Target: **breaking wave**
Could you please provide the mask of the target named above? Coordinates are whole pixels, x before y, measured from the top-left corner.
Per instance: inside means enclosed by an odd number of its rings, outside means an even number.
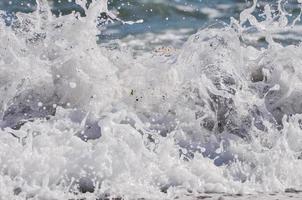
[[[177,49],[165,47],[136,56],[122,48],[108,48],[100,46],[101,41],[97,36],[102,29],[104,18],[100,18],[100,13],[106,13],[108,18],[116,18],[108,9],[106,0],[94,0],[87,9],[85,1],[76,1],[85,10],[85,17],[77,13],[55,17],[45,0],[38,0],[36,10],[31,13],[17,13],[11,24],[7,25],[5,12],[1,13],[0,34],[1,47],[0,52],[0,197],[6,199],[100,199],[109,197],[159,199],[176,198],[187,193],[220,193],[241,194],[263,192],[280,192],[288,188],[301,189],[302,183],[302,114],[302,73],[302,48],[300,44],[283,45],[274,39],[275,33],[293,29],[300,16],[289,23],[289,15],[283,8],[280,0],[275,11],[270,5],[265,6],[263,21],[253,15],[258,2],[254,0],[253,6],[241,12],[239,20],[232,18],[231,23],[202,29],[188,39],[182,47]],[[256,34],[264,38],[263,46],[252,45],[250,41]]]

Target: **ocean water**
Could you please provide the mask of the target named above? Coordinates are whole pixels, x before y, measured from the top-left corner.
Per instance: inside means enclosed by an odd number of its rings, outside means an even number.
[[[302,1],[229,1],[158,0],[122,1],[93,0],[89,1],[17,1],[1,0],[0,8],[0,199],[88,199],[274,199],[278,198],[301,199],[302,181],[302,85],[301,6]]]

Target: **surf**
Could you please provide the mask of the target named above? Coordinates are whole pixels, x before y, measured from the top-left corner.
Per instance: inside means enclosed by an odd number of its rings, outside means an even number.
[[[196,196],[205,193],[249,194],[282,192],[289,188],[301,189],[302,173],[296,170],[301,168],[301,111],[300,99],[301,75],[300,69],[302,48],[300,44],[286,45],[274,40],[280,30],[290,30],[297,25],[300,15],[290,23],[290,16],[282,7],[282,1],[277,2],[277,11],[270,5],[265,6],[264,19],[260,20],[254,14],[258,2],[254,0],[252,6],[242,11],[238,19],[232,18],[230,24],[221,24],[202,29],[191,36],[179,49],[160,49],[155,52],[146,52],[134,56],[130,49],[102,47],[102,39],[98,36],[103,29],[104,17],[99,18],[101,13],[107,13],[107,19],[115,20],[105,0],[95,0],[88,7],[85,1],[75,1],[83,8],[85,15],[75,12],[68,15],[54,16],[46,0],[38,0],[35,11],[28,13],[18,13],[9,26],[5,20],[1,20],[0,26],[0,127],[0,196],[9,199],[15,198],[60,199],[85,198],[90,199],[116,197],[127,199],[145,198],[150,199],[174,198],[190,193]],[[254,45],[251,40],[264,36],[264,44],[260,46]],[[0,15],[5,18],[6,12]]]

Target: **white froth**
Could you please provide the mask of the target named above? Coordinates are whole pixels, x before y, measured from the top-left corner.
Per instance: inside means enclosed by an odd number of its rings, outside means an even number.
[[[283,46],[274,41],[273,31],[288,24],[284,18],[273,21],[266,12],[267,20],[258,22],[252,14],[256,7],[256,0],[253,7],[242,12],[239,21],[233,19],[230,27],[204,29],[191,36],[181,49],[165,48],[135,57],[130,52],[116,49],[111,50],[98,46],[96,22],[99,13],[108,11],[106,0],[94,1],[86,11],[86,18],[75,14],[57,17],[52,16],[46,1],[40,0],[36,12],[29,14],[17,14],[18,18],[12,27],[0,22],[0,127],[0,197],[4,199],[68,199],[79,198],[94,199],[108,195],[130,199],[142,198],[153,199],[171,199],[189,192],[196,194],[208,192],[217,193],[236,193],[280,192],[288,188],[300,189],[302,185],[302,134],[301,121],[302,55],[301,45]],[[240,26],[248,22],[261,34],[265,36],[269,47],[260,49],[248,45],[243,38],[249,37],[248,29]],[[86,1],[77,1],[84,9]],[[288,17],[284,11],[280,17]]]

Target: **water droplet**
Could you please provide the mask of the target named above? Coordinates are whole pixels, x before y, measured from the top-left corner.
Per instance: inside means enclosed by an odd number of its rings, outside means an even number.
[[[77,85],[75,82],[70,82],[69,84],[70,88],[74,89],[75,87],[76,89]]]

